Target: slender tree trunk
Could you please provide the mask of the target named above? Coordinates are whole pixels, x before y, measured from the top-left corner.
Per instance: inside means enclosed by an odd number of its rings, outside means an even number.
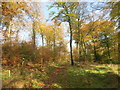
[[[119,65],[120,63],[120,55],[119,57],[120,53],[120,30],[118,33],[118,55]],[[118,24],[118,26],[119,24],[118,29],[120,29],[120,20],[119,18]]]
[[[85,61],[86,53],[85,49],[84,42],[83,38],[81,38],[81,48],[83,53],[83,57],[82,55],[84,61]]]
[[[118,60],[120,60],[120,55],[119,57],[120,53],[120,30],[118,33]],[[119,62],[120,64],[120,61]]]
[[[93,40],[94,46],[93,45],[94,51],[94,58],[96,62],[98,60],[97,55],[95,43]]]
[[[79,40],[78,41],[79,47],[78,51],[79,57],[79,61],[81,58],[81,37],[80,33],[81,35],[80,30],[80,23],[79,22],[80,20],[78,16],[78,34]]]
[[[80,32],[79,27],[80,29],[79,22],[80,19],[78,17],[78,35],[79,39],[77,45],[80,41]],[[79,51],[80,51],[77,47],[79,56],[80,57],[80,55]],[[80,45],[79,46],[80,48]],[[81,58],[79,58],[79,59],[80,59]]]
[[[81,45],[79,41],[79,52],[78,50],[79,54],[79,61],[81,58]]]
[[[36,37],[35,28],[35,22],[33,20],[33,30],[32,28],[33,36],[32,35],[33,43],[33,48],[37,47],[36,46],[36,42],[35,37]]]
[[[53,51],[54,56],[53,54],[54,58],[53,56],[53,61],[56,61],[56,49],[55,51],[56,45],[56,38],[55,33],[56,33],[54,28],[54,43],[53,41],[54,45],[54,48],[53,46],[54,52]]]
[[[41,59],[41,64],[43,64],[44,66],[45,61],[43,57],[44,53],[43,49],[44,43],[44,37],[42,33],[41,37],[42,39],[42,43],[41,54],[42,58]]]
[[[10,21],[6,24],[6,28],[7,27],[4,34],[5,38],[5,43],[6,41],[10,43],[9,45],[11,45],[11,34],[12,30],[11,32],[12,29],[11,29],[13,17],[11,14],[10,19]]]
[[[16,41],[18,44],[19,38],[19,30],[17,30],[16,35]]]
[[[80,32],[79,31],[80,36],[79,34],[79,61],[81,59],[82,55],[82,36]]]
[[[68,18],[69,27],[70,31],[70,51],[71,63],[72,67],[74,64],[72,51],[72,40],[73,32],[72,31],[71,20],[70,16],[67,16]],[[68,11],[68,9],[66,9],[66,13],[69,14]],[[63,8],[65,8],[67,7],[63,5]]]
[[[76,42],[76,46],[77,58],[79,62],[79,44],[80,43]]]
[[[87,60],[87,51],[85,42],[83,41],[84,48],[85,56],[85,60]]]
[[[108,42],[108,40],[106,34],[103,36],[105,36],[107,49],[108,49],[108,58],[110,59],[111,58],[110,53]]]
[[[83,37],[81,33],[80,35],[80,45],[79,43],[80,49],[80,59],[82,57],[84,60],[84,55],[81,54],[84,52],[83,41]]]
[[[78,42],[76,42],[76,49],[79,53],[79,51],[78,48],[79,50],[78,46]]]
[[[36,38],[35,27],[35,22],[33,20],[33,27],[32,31],[33,35],[32,37],[33,47],[33,51],[34,55],[33,59],[35,62],[36,56],[36,52],[35,54],[36,48],[36,40],[35,36]]]
[[[72,33],[73,35],[72,31],[71,22],[69,21],[70,33],[70,51],[71,63],[72,67],[74,64],[72,51]]]
[[[8,32],[8,41],[10,44],[11,46],[11,26],[12,20],[11,20],[9,25]]]
[[[108,55],[109,59],[111,58],[110,53],[109,47],[108,43],[106,43],[108,51]]]
[[[42,46],[44,46],[44,37],[45,36],[41,35],[42,39]]]

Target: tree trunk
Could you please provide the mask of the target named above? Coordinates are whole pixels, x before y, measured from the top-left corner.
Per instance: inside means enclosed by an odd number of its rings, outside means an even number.
[[[108,55],[109,59],[111,58],[110,53],[109,47],[108,43],[106,43],[108,51]]]
[[[118,61],[119,59],[120,60],[120,58],[119,54],[120,56],[120,30],[118,33]],[[120,61],[119,61],[119,63],[120,65]]]
[[[87,60],[87,50],[86,45],[83,39],[84,50],[85,54],[85,60]]]
[[[73,32],[72,34],[72,29],[70,21],[69,21],[70,33],[70,51],[71,63],[72,67],[74,64],[72,51],[72,36]]]
[[[54,45],[53,49],[54,49],[53,55],[54,53],[53,57],[54,55],[53,60],[54,61],[56,61],[56,49],[55,51],[56,43],[56,38],[55,34],[56,36],[55,32],[56,33],[54,28],[54,40],[53,45],[54,43],[53,47]]]
[[[80,32],[80,25],[79,21],[80,19],[78,17],[78,33],[79,41],[78,39],[79,49],[78,49],[79,61],[81,58],[81,45],[80,44],[81,40],[80,35],[81,37]]]
[[[76,51],[77,49],[79,53],[79,51],[78,48],[79,50],[78,46],[78,42],[76,42]]]
[[[33,42],[33,47],[35,50],[36,44],[36,40],[35,39],[36,35],[35,30],[35,22],[33,20],[33,29],[32,30],[33,34],[32,38]]]
[[[16,42],[19,43],[19,30],[17,30],[16,35]]]
[[[42,46],[44,46],[44,37],[45,36],[41,35],[42,39]]]
[[[110,58],[110,53],[108,41],[106,34],[103,36],[105,36],[107,49],[108,49],[108,57],[110,60],[111,56]]]
[[[94,49],[94,60],[97,61],[98,60],[97,55],[95,43],[93,40],[94,46],[93,45]]]
[[[119,57],[120,53],[120,30],[118,33],[118,55],[119,65],[120,63],[120,55]],[[118,26],[119,24],[118,29],[120,29],[120,20],[119,18],[118,24]]]
[[[36,48],[36,43],[35,36],[36,38],[35,27],[35,22],[33,20],[33,27],[32,31],[33,35],[32,38],[33,46],[33,50],[34,56],[33,57],[33,61],[35,61],[36,57],[36,52],[35,54]]]
[[[41,64],[44,65],[45,61],[43,57],[44,53],[43,49],[44,43],[44,38],[43,33],[41,36],[42,40],[42,44],[41,53],[42,56],[41,60]]]
[[[80,54],[79,58],[82,59],[80,58],[84,59],[82,53],[83,51],[84,53],[83,42],[83,38],[81,33],[80,37],[79,46],[80,51],[79,49],[79,56]]]
[[[11,31],[12,33],[11,28],[13,18],[12,14],[10,17],[10,21],[6,23],[6,27],[7,27],[4,33],[4,37],[5,35],[4,39],[5,37],[4,42],[9,42],[11,46]]]
[[[81,45],[79,41],[79,50],[78,48],[79,52],[78,50],[79,54],[79,61],[81,58]]]
[[[11,46],[11,31],[12,33],[11,28],[11,24],[12,20],[11,20],[9,25],[8,32],[7,37],[8,35],[8,41],[10,44]]]

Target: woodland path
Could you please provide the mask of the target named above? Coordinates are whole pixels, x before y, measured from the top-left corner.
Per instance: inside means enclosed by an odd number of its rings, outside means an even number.
[[[44,81],[45,86],[42,88],[51,88],[53,83],[58,83],[60,81],[56,81],[56,78],[60,78],[58,77],[63,75],[61,75],[61,72],[65,72],[66,69],[70,67],[70,66],[65,65],[67,66],[63,65],[61,66],[59,66],[52,71],[51,70],[51,74],[50,77],[45,80]]]

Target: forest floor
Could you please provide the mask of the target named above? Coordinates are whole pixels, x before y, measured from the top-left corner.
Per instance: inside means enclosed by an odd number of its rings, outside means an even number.
[[[11,76],[8,75],[8,73],[9,73],[7,69],[3,69],[2,80],[3,78],[3,87],[6,88],[24,88],[22,87],[31,88],[117,88],[118,86],[118,79],[120,79],[120,73],[118,73],[118,65],[112,64],[84,64],[86,63],[82,64],[83,63],[72,66],[71,66],[67,64],[63,65],[52,65],[45,68],[44,69],[42,72],[38,71],[36,71],[33,69],[26,72],[26,70],[21,76],[21,74],[11,71]],[[18,70],[17,71],[18,73]]]

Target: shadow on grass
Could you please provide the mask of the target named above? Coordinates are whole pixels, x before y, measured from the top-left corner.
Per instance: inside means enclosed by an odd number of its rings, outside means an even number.
[[[50,87],[55,88],[118,88],[118,80],[120,80],[120,77],[116,74],[112,72],[108,72],[112,69],[104,68],[99,68],[98,70],[98,68],[95,70],[87,70],[84,68],[72,67],[70,68],[69,68],[65,70],[64,71],[59,73],[58,77],[55,78],[53,83],[51,83],[52,86]]]

